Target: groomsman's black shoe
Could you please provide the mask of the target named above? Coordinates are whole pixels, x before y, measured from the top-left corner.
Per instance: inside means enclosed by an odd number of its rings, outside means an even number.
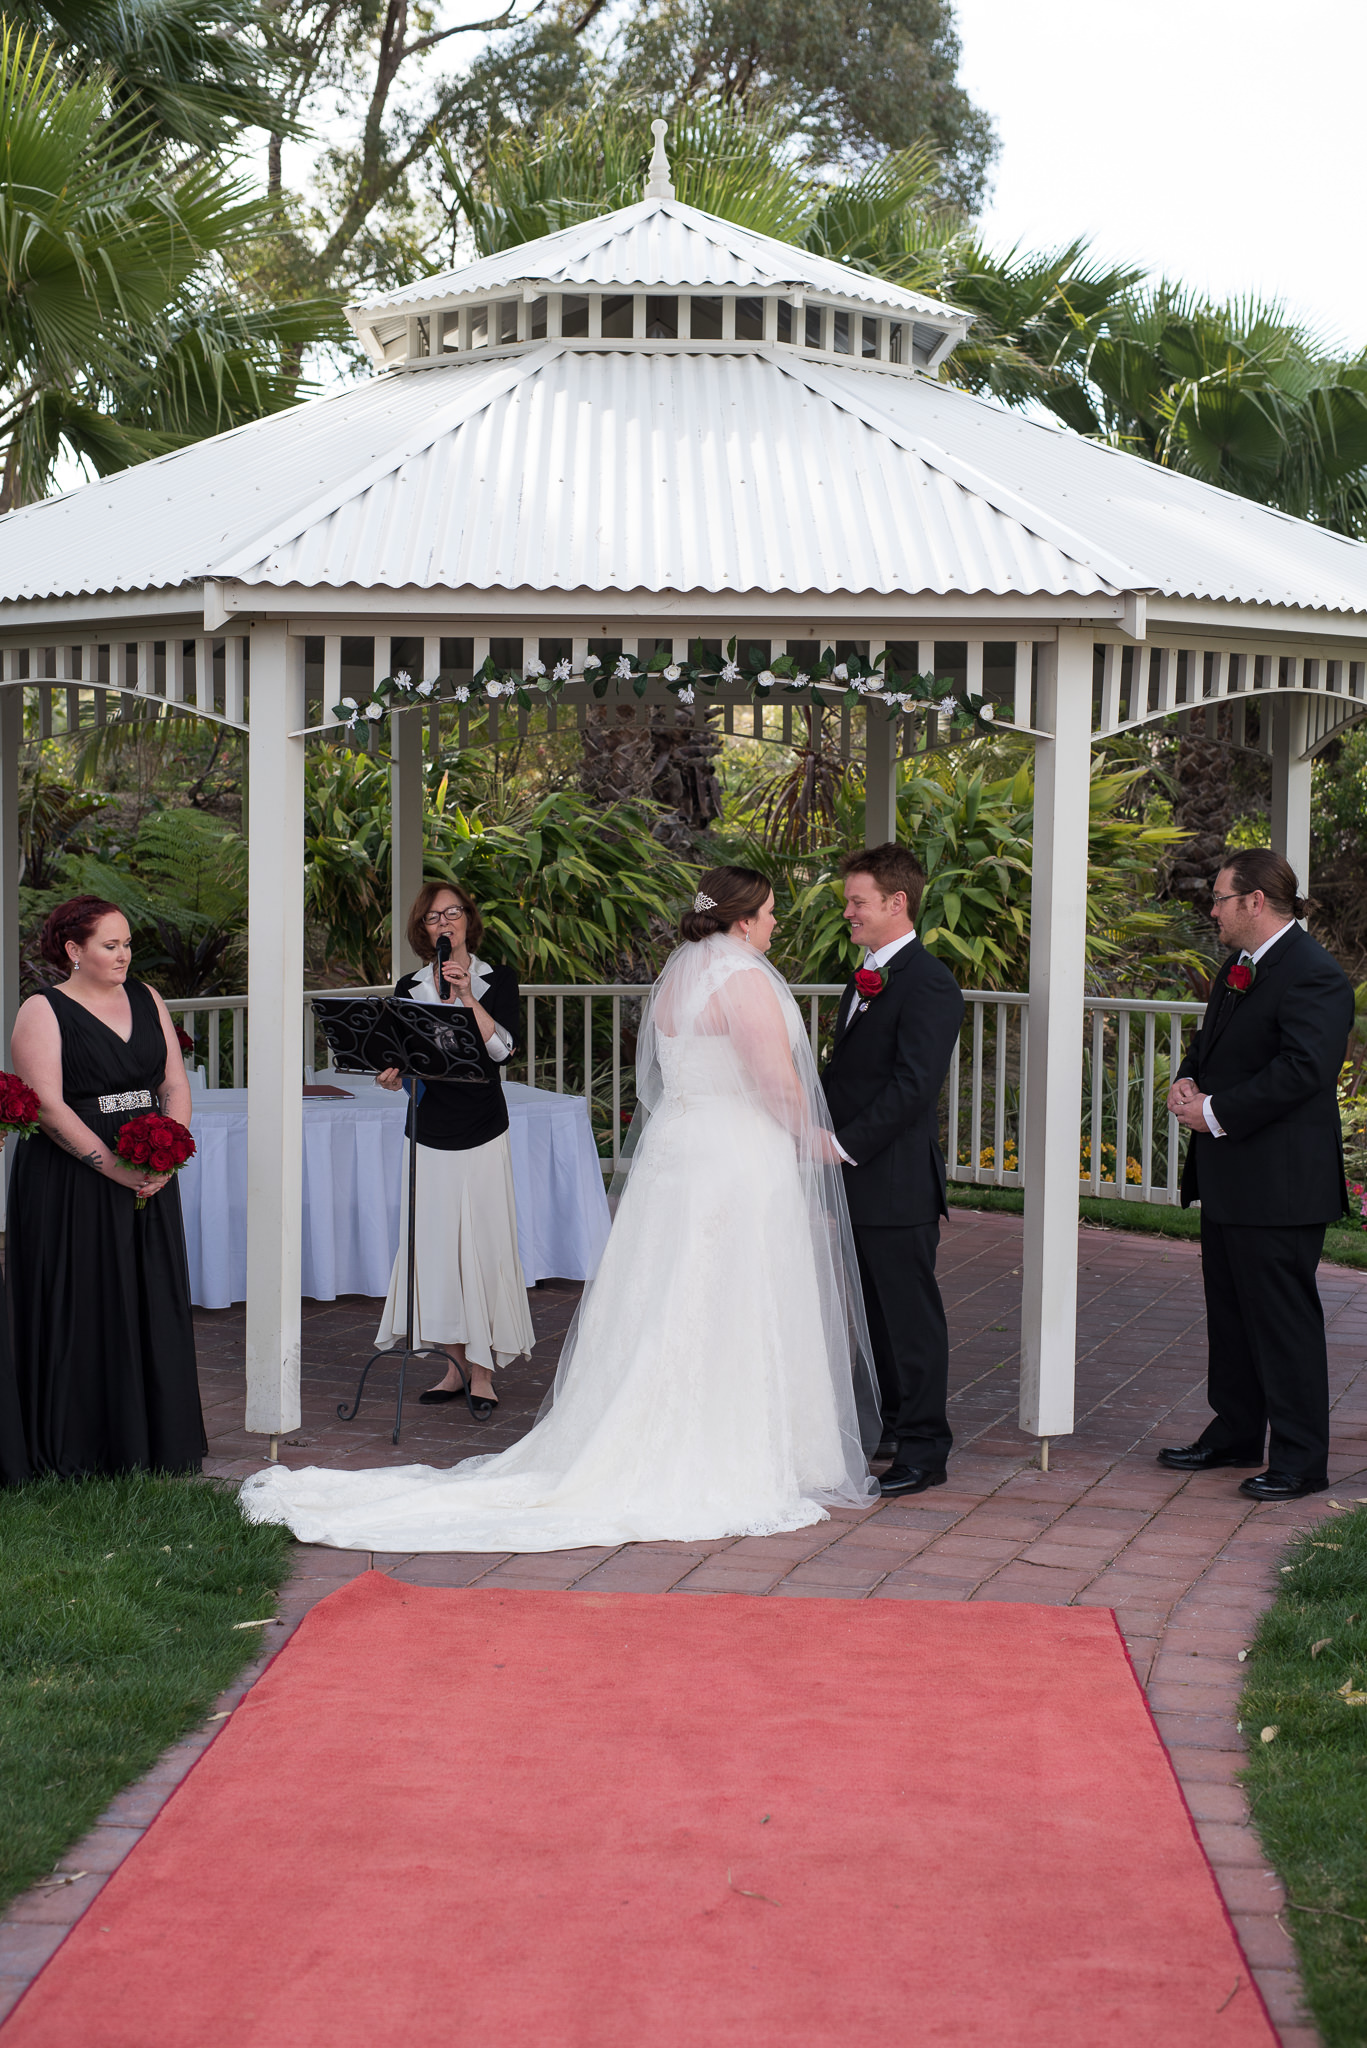
[[[886,1496],[914,1494],[945,1483],[947,1476],[945,1469],[908,1465],[897,1461],[879,1480],[880,1494]]]
[[[1255,1466],[1264,1462],[1261,1450],[1250,1453],[1206,1448],[1198,1443],[1187,1446],[1164,1448],[1157,1455],[1157,1462],[1166,1468],[1187,1471],[1201,1471],[1233,1466]]]
[[[1260,1502],[1274,1502],[1293,1501],[1328,1490],[1329,1480],[1303,1479],[1269,1470],[1241,1482],[1238,1490],[1243,1495]]]

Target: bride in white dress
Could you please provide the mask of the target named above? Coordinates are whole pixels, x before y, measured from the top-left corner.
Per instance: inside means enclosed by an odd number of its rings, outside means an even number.
[[[861,1447],[860,1418],[876,1434],[879,1410],[853,1246],[830,1121],[797,1005],[765,956],[774,927],[772,891],[763,875],[730,866],[709,871],[646,1007],[637,1048],[638,1107],[610,1239],[566,1338],[554,1386],[532,1431],[509,1450],[442,1469],[420,1465],[357,1471],[271,1467],[244,1482],[241,1502],[250,1520],[286,1523],[301,1541],[375,1550],[545,1551],[651,1540],[694,1540],[792,1530],[824,1519],[829,1503],[866,1506],[878,1493]]]

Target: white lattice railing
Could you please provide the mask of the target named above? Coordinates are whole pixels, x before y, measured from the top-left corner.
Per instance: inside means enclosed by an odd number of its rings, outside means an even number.
[[[1079,1140],[1079,1184],[1081,1193],[1167,1204],[1177,1201],[1180,1163],[1179,1126],[1166,1110],[1167,1084],[1204,1009],[1201,1003],[1098,997],[1084,1004],[1083,1111]],[[585,1096],[605,1167],[615,1167],[634,1101],[632,1057],[642,984],[530,984],[523,987],[524,1035],[509,1072],[532,1085]],[[951,1061],[942,1114],[942,1136],[951,1180],[1005,1189],[1023,1186],[1029,998],[1019,992],[965,991],[966,1019]],[[211,1087],[242,1087],[246,1080],[246,996],[172,1000],[167,1006],[195,1043],[189,1059]],[[795,984],[791,990],[803,1009],[814,1054],[819,1060],[830,1045],[841,984]],[[383,994],[384,988],[306,992],[302,1068],[305,1079],[327,1077],[332,1059],[311,1014],[314,993]]]

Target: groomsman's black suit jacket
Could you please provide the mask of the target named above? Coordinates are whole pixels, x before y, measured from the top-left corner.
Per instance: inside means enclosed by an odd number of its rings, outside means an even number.
[[[938,1101],[964,1010],[963,996],[951,973],[913,937],[883,969],[885,988],[845,1022],[855,984],[851,978],[841,999],[839,1024],[823,1081],[837,1139],[857,1165],[843,1170],[852,1223],[858,1226],[928,1224],[946,1212],[945,1167],[938,1140]]]
[[[1252,985],[1243,993],[1227,989],[1227,975],[1238,956],[1232,953],[1216,978],[1203,1025],[1178,1071],[1208,1095],[1226,1137],[1194,1132],[1188,1146],[1180,1188],[1184,1207],[1199,1198],[1203,1213],[1214,1224],[1275,1227],[1329,1224],[1348,1207],[1336,1086],[1355,1010],[1351,986],[1333,958],[1303,930],[1294,925],[1256,966]]]

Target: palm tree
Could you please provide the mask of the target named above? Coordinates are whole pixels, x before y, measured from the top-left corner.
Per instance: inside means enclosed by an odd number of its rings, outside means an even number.
[[[0,512],[43,495],[63,450],[103,474],[287,403],[299,396],[291,351],[326,332],[335,310],[318,302],[285,310],[240,308],[227,266],[229,257],[261,232],[271,208],[245,184],[204,163],[173,173],[137,121],[111,109],[104,79],[64,87],[50,50],[7,24],[0,28],[0,443],[3,452]]]
[[[7,0],[6,15],[12,25],[30,30],[51,46],[63,84],[107,80],[113,108],[150,138],[200,151],[217,149],[251,126],[277,132],[294,125],[284,120],[270,79],[276,27],[275,11],[260,0],[108,0]]]

